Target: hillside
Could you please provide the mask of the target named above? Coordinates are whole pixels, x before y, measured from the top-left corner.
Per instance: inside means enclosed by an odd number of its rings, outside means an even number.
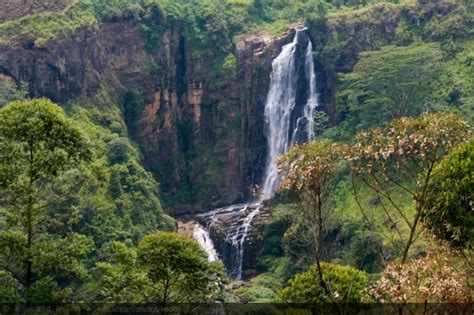
[[[453,0],[360,1],[180,0],[77,0],[25,1],[5,0],[0,13],[0,108],[10,100],[45,98],[59,105],[85,136],[92,149],[92,160],[55,178],[43,199],[73,190],[73,194],[48,208],[41,231],[50,233],[52,238],[65,238],[74,233],[90,238],[93,243],[84,263],[84,269],[96,267],[74,287],[93,291],[91,281],[112,248],[125,255],[116,258],[120,267],[132,272],[121,259],[139,262],[134,248],[150,233],[158,231],[176,231],[179,221],[198,222],[204,226],[228,272],[239,261],[241,270],[238,277],[248,282],[231,284],[219,299],[226,301],[249,302],[275,301],[282,297],[278,293],[297,274],[307,270],[315,259],[306,254],[314,244],[302,213],[302,201],[296,190],[271,192],[272,202],[257,198],[269,177],[269,157],[272,151],[268,107],[270,97],[289,107],[284,149],[277,151],[279,156],[299,142],[327,140],[353,146],[359,141],[356,134],[376,128],[388,131],[387,123],[402,117],[418,117],[426,112],[441,112],[461,116],[471,127],[474,121],[474,8],[469,1]],[[403,189],[418,184],[399,171],[396,184],[388,185],[393,200],[388,201],[361,181],[354,183],[354,173],[341,160],[331,178],[329,210],[331,214],[321,235],[324,249],[323,261],[351,266],[366,272],[372,285],[389,263],[400,258],[404,246],[394,239],[407,239],[412,231],[404,216],[417,217],[417,202]],[[422,234],[408,251],[409,259],[421,258],[439,246],[429,235]],[[276,69],[293,69],[290,76],[278,80]],[[0,215],[0,229],[6,230],[9,220]],[[82,299],[107,299],[101,295],[85,294]],[[458,147],[446,145],[446,155]],[[291,54],[283,61],[287,47],[292,47]],[[0,301],[9,294],[0,290]],[[460,266],[459,257],[450,261]],[[297,134],[309,127],[307,135]],[[7,201],[0,209],[9,209]]]

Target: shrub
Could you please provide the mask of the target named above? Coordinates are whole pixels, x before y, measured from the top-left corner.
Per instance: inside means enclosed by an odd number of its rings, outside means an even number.
[[[385,270],[376,284],[367,291],[376,301],[384,303],[422,303],[427,302],[450,303],[467,303],[472,302],[472,297],[469,289],[466,285],[466,278],[456,273],[454,269],[449,263],[447,255],[434,255],[430,253],[426,256],[417,260],[412,260],[405,264],[395,263],[390,264]]]
[[[329,287],[337,302],[357,303],[362,301],[364,295],[363,290],[367,283],[368,279],[365,273],[352,267],[328,263],[321,263],[323,275],[323,278]],[[293,303],[327,303],[331,301],[324,291],[322,286],[319,285],[318,268],[314,264],[307,272],[299,274],[289,281],[289,286],[281,290],[278,294],[280,298],[286,302]]]

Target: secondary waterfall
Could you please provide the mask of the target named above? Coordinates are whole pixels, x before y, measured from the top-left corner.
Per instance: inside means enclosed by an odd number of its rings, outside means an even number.
[[[209,262],[216,261],[219,259],[213,243],[211,238],[210,237],[208,229],[206,229],[201,225],[199,223],[193,226],[193,238],[198,241],[198,242],[206,252],[208,254],[208,258]]]
[[[220,257],[223,258],[230,275],[236,279],[241,280],[244,254],[244,245],[251,228],[252,222],[263,208],[263,200],[272,198],[278,185],[278,170],[275,162],[276,158],[286,152],[290,146],[300,141],[310,141],[314,138],[313,125],[314,110],[318,105],[316,89],[316,79],[312,54],[312,45],[306,33],[306,29],[296,29],[292,42],[283,46],[280,53],[272,62],[272,70],[268,95],[266,100],[264,113],[265,125],[265,131],[268,147],[265,170],[262,182],[262,189],[261,196],[252,202],[221,208],[199,215],[200,220],[205,223],[209,232],[213,223],[220,217],[226,217],[233,220],[227,230],[225,241],[226,245],[229,249],[228,254],[220,253]],[[304,81],[308,83],[305,92],[306,102],[302,109],[297,109],[297,98],[302,96],[298,94],[298,84],[302,72],[305,76]],[[207,238],[202,236],[202,232],[195,236],[211,258],[215,253],[214,246],[210,246]],[[297,52],[305,42],[307,43],[303,61],[304,71],[299,71],[297,60]]]

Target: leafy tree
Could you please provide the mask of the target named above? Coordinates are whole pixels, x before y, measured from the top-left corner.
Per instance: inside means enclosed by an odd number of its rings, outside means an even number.
[[[0,110],[0,195],[0,249],[0,269],[11,277],[15,293],[20,301],[33,302],[48,302],[58,300],[66,300],[70,297],[72,288],[67,288],[68,280],[78,280],[86,273],[81,261],[89,252],[93,245],[90,239],[81,235],[73,234],[63,238],[59,238],[49,234],[41,224],[50,202],[43,194],[56,178],[66,171],[78,166],[81,162],[91,160],[91,153],[88,143],[79,130],[64,115],[61,109],[46,99],[36,99],[29,101],[18,101],[10,103]]]
[[[175,233],[167,232],[157,232],[142,239],[137,249],[139,266],[145,268],[147,275],[153,284],[152,294],[148,297],[148,302],[170,303],[171,302],[200,302],[212,300],[213,296],[222,289],[223,282],[223,271],[221,263],[212,263],[208,262],[207,255],[202,249],[197,242]]]
[[[468,124],[461,118],[453,114],[445,113],[428,113],[416,118],[404,118],[393,120],[385,130],[377,128],[366,132],[359,132],[355,138],[355,143],[352,147],[352,154],[349,158],[353,173],[366,185],[375,191],[380,199],[381,204],[388,217],[392,219],[389,208],[384,205],[389,204],[404,221],[410,231],[407,238],[399,232],[400,240],[405,244],[402,257],[402,263],[407,260],[409,250],[420,234],[419,224],[422,212],[429,205],[428,188],[433,180],[433,172],[450,150],[467,140],[470,129]],[[410,212],[396,203],[394,196],[394,186],[410,197],[417,203],[414,216],[410,219]]]
[[[363,300],[364,294],[363,290],[367,284],[368,279],[365,273],[352,267],[328,263],[321,263],[323,277],[334,297],[334,300],[339,303],[359,303]],[[289,285],[278,292],[278,296],[287,303],[326,303],[331,302],[322,287],[318,283],[318,267],[314,264],[307,272],[296,275],[293,279],[289,280]]]
[[[388,303],[423,303],[427,302],[436,303],[472,303],[472,298],[471,293],[466,280],[462,275],[458,274],[449,262],[449,256],[445,253],[429,254],[419,259],[411,261],[405,264],[395,263],[389,264],[375,285],[370,288],[368,292],[377,302]]]
[[[418,206],[423,208],[422,217],[425,224],[438,238],[446,241],[456,248],[471,248],[474,244],[474,138],[451,153],[440,163],[436,167],[433,171],[432,179],[427,186],[425,204]]]
[[[145,303],[146,297],[150,292],[152,284],[148,277],[145,269],[138,266],[136,262],[137,255],[135,249],[127,247],[125,244],[118,242],[114,242],[106,244],[101,252],[101,260],[96,266],[97,280],[94,290],[99,293],[97,299],[105,302],[118,303]]]
[[[441,68],[441,52],[436,44],[427,44],[423,45],[414,45],[407,47],[399,47],[387,46],[378,51],[361,53],[353,72],[341,75],[342,87],[338,94],[338,99],[340,110],[340,120],[344,120],[343,127],[353,132],[357,130],[380,126],[381,123],[406,116],[415,116],[420,114],[428,108],[436,87],[434,77],[440,76]]]
[[[14,82],[9,80],[3,80],[5,81],[0,81],[0,108],[6,104],[7,102],[26,99],[28,92],[22,85],[19,89]]]
[[[46,194],[50,200],[56,201],[48,207],[48,213],[45,222],[49,232],[60,235],[65,235],[71,231],[92,237],[97,247],[101,248],[105,244],[112,241],[119,241],[131,246],[137,245],[144,236],[158,230],[175,230],[175,221],[163,211],[159,197],[159,186],[151,174],[143,169],[139,162],[139,157],[137,151],[125,137],[119,137],[96,123],[105,120],[98,112],[81,108],[80,104],[74,103],[72,117],[91,141],[96,159],[91,163],[86,164],[61,175],[50,188]],[[101,115],[111,114],[101,110]]]
[[[323,235],[328,214],[328,203],[330,200],[332,189],[332,184],[334,179],[338,164],[343,158],[346,146],[342,144],[325,140],[301,145],[293,148],[283,156],[278,158],[277,163],[282,181],[280,186],[284,189],[291,189],[295,191],[300,205],[299,210],[303,220],[307,226],[314,240],[313,257],[319,272],[319,278],[321,286],[325,289],[327,295],[333,300],[335,299],[325,282],[321,267]]]
[[[122,20],[131,20],[140,17],[144,12],[139,0],[94,0],[94,9],[97,15],[101,20],[106,21],[116,22]]]
[[[314,120],[313,124],[314,128],[314,131],[316,135],[321,135],[328,128],[329,124],[329,116],[323,111],[316,111],[314,114]]]
[[[107,153],[109,162],[112,164],[124,163],[128,161],[133,157],[137,157],[137,153],[135,149],[131,145],[128,139],[124,137],[113,139],[108,143],[109,149]]]

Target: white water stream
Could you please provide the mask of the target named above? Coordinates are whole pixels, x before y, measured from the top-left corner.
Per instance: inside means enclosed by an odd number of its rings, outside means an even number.
[[[206,230],[200,225],[195,226],[193,233],[195,238],[207,252],[210,260],[217,260],[218,256],[209,234],[210,227],[220,215],[232,213],[240,218],[229,227],[225,241],[231,248],[230,258],[226,265],[231,276],[238,280],[242,279],[242,268],[244,257],[244,245],[254,219],[263,208],[263,200],[272,198],[278,185],[278,170],[274,160],[286,152],[296,141],[298,135],[304,130],[305,138],[308,142],[314,138],[313,123],[314,110],[318,105],[316,89],[316,78],[312,54],[312,44],[306,34],[306,29],[297,29],[292,42],[283,46],[279,55],[273,60],[270,84],[264,111],[265,125],[265,130],[268,146],[265,171],[262,183],[262,194],[258,199],[248,203],[240,204],[217,209],[200,215],[207,223]],[[295,119],[294,128],[290,132],[292,116],[296,105],[298,86],[298,71],[296,62],[298,45],[302,45],[301,39],[307,39],[307,44],[304,62],[306,79],[308,83],[307,92],[307,100],[301,114]]]

